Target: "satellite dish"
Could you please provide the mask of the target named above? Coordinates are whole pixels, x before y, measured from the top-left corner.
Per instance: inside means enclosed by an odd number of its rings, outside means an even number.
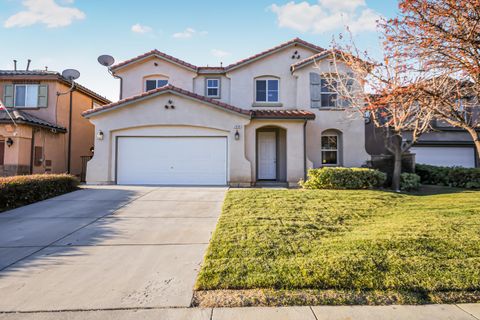
[[[62,72],[62,76],[70,81],[73,81],[79,78],[80,76],[80,72],[74,69],[67,69]]]
[[[109,55],[102,55],[98,57],[97,60],[100,64],[106,67],[109,67],[114,64],[115,61],[113,57]]]

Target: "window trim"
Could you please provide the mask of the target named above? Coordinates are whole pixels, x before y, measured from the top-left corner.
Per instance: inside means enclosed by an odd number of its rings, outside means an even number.
[[[273,104],[279,104],[280,102],[280,79],[275,77],[256,77],[254,83],[254,88],[255,86],[254,95],[254,104],[268,104],[266,105]],[[264,101],[258,101],[257,98],[257,82],[260,81],[266,81],[266,100]],[[271,81],[276,81],[277,83],[277,100],[273,101],[274,100],[269,100],[269,95],[268,82]]]
[[[321,135],[320,143],[321,145],[321,160],[322,166],[339,166],[340,164],[340,155],[339,151],[340,151],[339,147],[340,139],[339,134],[335,133],[327,133]],[[323,146],[322,139],[325,137],[336,137],[336,149],[325,149]],[[331,152],[333,151],[337,152],[336,153],[336,163],[324,163],[323,161],[324,159],[323,152]]]
[[[205,96],[209,98],[214,98],[218,99],[221,98],[221,78],[219,77],[206,77],[205,80]],[[209,87],[208,85],[208,81],[211,80],[217,80],[218,86],[216,87]],[[217,89],[217,95],[209,95],[208,93],[208,89]]]
[[[40,84],[34,83],[35,84],[29,83],[21,83],[17,84],[14,84],[13,97],[13,107],[19,109],[38,109],[39,107],[39,103],[38,98],[39,96]],[[28,106],[27,103],[27,97],[28,87],[33,87],[33,86],[37,87],[36,103],[35,106]],[[24,86],[25,88],[25,106],[17,106],[17,87],[19,87],[20,86]]]
[[[156,86],[155,89],[150,89],[153,90],[155,90],[161,87],[163,87],[169,84],[170,83],[168,78],[164,78],[158,77],[160,78],[145,78],[144,81],[144,92],[147,92],[151,90],[148,90],[147,89],[147,81],[155,81]],[[168,83],[163,86],[158,86],[158,82],[161,81],[168,81],[166,82]]]

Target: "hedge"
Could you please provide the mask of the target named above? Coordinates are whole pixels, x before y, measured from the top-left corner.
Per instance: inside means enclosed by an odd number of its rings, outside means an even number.
[[[416,172],[420,177],[423,184],[439,185],[464,188],[480,188],[480,168],[447,167],[443,167],[421,164],[416,164]]]
[[[414,173],[403,173],[401,174],[400,185],[400,189],[404,191],[412,191],[417,190],[419,189],[421,184],[421,180],[420,176]]]
[[[304,188],[309,189],[366,189],[377,188],[383,186],[386,180],[386,174],[374,169],[362,168],[336,168],[325,167],[318,169],[310,169],[308,172],[308,177],[307,181],[300,181],[300,185]]]
[[[40,174],[38,175],[32,175],[5,177],[0,177],[0,212],[36,202],[76,190],[78,187],[79,181],[75,176],[64,174]]]

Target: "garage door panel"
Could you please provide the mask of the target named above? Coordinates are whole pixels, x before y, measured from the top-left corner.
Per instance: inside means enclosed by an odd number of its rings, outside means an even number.
[[[227,173],[226,165],[227,161],[227,137],[119,137],[117,150],[117,184],[159,184],[182,185],[225,185]]]
[[[415,153],[415,157],[416,163],[433,165],[440,166],[461,166],[466,168],[470,168],[475,167],[475,157],[474,148],[470,147],[412,147],[410,152]]]

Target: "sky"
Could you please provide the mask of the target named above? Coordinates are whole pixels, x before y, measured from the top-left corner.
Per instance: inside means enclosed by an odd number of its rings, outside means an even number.
[[[32,60],[31,69],[46,69],[60,71],[73,67],[81,72],[79,83],[114,101],[118,99],[119,83],[108,74],[107,69],[97,63],[97,57],[102,54],[112,55],[119,62],[151,50],[156,49],[198,66],[217,66],[221,62],[226,65],[250,56],[293,38],[298,37],[323,47],[328,47],[333,38],[344,32],[347,24],[359,49],[367,50],[371,55],[380,57],[380,47],[375,22],[380,17],[391,18],[397,14],[397,0],[250,0],[236,1],[214,0],[197,1],[191,0],[35,0],[0,0],[0,69],[13,70],[13,59],[18,60],[18,69],[25,69],[28,59]]]

